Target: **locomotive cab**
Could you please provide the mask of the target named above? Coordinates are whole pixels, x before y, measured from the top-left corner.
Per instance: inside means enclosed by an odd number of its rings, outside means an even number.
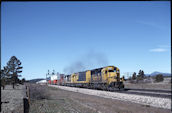
[[[106,84],[107,82],[109,87],[124,88],[123,81],[120,80],[120,71],[117,67],[111,66],[109,66],[107,67],[102,70],[103,74],[103,78],[105,82],[106,80]]]

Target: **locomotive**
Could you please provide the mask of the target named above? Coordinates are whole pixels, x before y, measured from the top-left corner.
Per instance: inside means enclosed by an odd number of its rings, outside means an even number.
[[[88,70],[81,72],[74,73],[70,75],[65,75],[60,77],[60,82],[56,83],[58,85],[74,87],[78,87],[94,89],[108,90],[119,89],[124,89],[124,83],[123,85],[124,78],[120,78],[120,72],[119,68],[118,68],[114,66],[105,66],[107,67],[98,68],[90,70]]]

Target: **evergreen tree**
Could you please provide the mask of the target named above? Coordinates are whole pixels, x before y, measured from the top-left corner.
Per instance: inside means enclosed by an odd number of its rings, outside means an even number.
[[[144,78],[145,78],[145,75],[143,69],[141,72],[141,77]]]
[[[132,80],[135,80],[136,78],[136,73],[134,72],[132,76]]]
[[[138,76],[141,76],[142,72],[142,70],[139,70]]]
[[[155,80],[156,82],[160,82],[164,80],[164,76],[162,74],[158,74],[157,76],[156,74]]]
[[[6,84],[8,84],[8,80],[7,82],[8,78],[6,77],[9,77],[9,71],[7,67],[3,67],[5,68],[1,69],[1,85],[3,88],[4,89]]]
[[[144,71],[143,70],[139,70],[139,72],[137,76],[137,80],[143,80],[145,78]]]
[[[24,77],[21,81],[21,84],[25,84],[23,83],[26,82],[25,78]]]
[[[13,84],[13,88],[14,90],[14,85],[19,82],[18,76],[19,77],[21,77],[21,75],[17,75],[23,71],[21,70],[23,67],[21,65],[20,59],[19,61],[15,56],[12,56],[8,62],[7,64],[7,68],[9,72],[9,76],[12,84]]]

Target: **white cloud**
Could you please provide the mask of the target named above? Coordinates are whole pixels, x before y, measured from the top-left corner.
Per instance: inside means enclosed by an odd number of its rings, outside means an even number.
[[[157,48],[155,49],[151,49],[148,51],[153,52],[164,52],[168,50],[166,49],[161,48]]]

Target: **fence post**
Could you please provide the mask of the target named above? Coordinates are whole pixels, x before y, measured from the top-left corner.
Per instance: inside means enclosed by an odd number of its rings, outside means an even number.
[[[30,101],[29,88],[30,87],[26,86],[26,95],[23,99],[23,107],[24,113],[29,113]]]
[[[23,98],[24,109],[24,113],[29,113],[29,103],[27,98]]]

